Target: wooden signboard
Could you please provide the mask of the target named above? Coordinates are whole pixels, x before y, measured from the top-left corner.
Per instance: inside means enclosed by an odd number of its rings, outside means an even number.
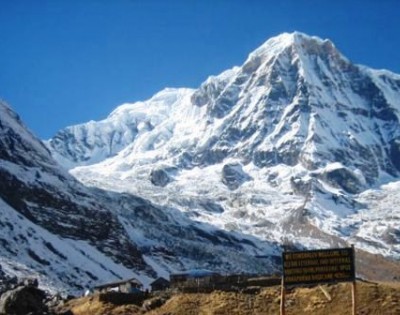
[[[355,261],[354,246],[347,248],[340,248],[304,251],[282,252],[283,269],[282,286],[281,295],[280,314],[285,315],[285,287],[306,284],[338,282],[352,282],[352,314],[356,315],[356,292],[355,269]]]
[[[340,248],[336,249],[331,249],[291,252],[285,252],[282,254],[283,262],[283,281],[285,285],[292,285],[318,283],[335,282],[347,282],[354,281],[355,277],[354,258],[353,248]]]

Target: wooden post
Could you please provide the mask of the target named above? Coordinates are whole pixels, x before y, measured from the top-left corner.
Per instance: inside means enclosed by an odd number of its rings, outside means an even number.
[[[354,276],[354,279],[352,283],[352,315],[356,315],[357,313],[357,305],[356,292],[357,294],[356,285],[356,280]],[[355,256],[355,251],[354,244],[351,245],[353,252],[353,254],[354,266],[356,261]],[[355,266],[354,267],[355,269]]]
[[[356,315],[357,314],[356,299],[356,282],[355,279],[352,283],[352,315]]]
[[[281,293],[280,310],[280,315],[285,315],[285,291],[284,278],[282,274],[281,287]]]

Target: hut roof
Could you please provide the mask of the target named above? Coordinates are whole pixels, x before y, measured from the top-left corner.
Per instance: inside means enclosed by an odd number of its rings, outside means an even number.
[[[177,273],[176,273],[171,276],[185,276],[189,277],[196,278],[204,277],[214,275],[219,275],[217,274],[219,273],[208,270],[202,269],[192,269],[194,270],[183,271],[185,272]]]
[[[113,287],[118,286],[122,284],[131,283],[136,285],[140,287],[144,286],[143,285],[140,281],[135,278],[129,278],[131,279],[122,280],[108,283],[99,285],[94,287],[96,289],[101,289],[109,287]]]

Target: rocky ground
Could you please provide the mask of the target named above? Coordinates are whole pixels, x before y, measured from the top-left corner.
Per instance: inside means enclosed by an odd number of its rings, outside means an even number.
[[[57,314],[84,315],[134,315],[138,314],[157,315],[235,315],[279,314],[280,296],[280,285],[263,289],[259,293],[248,294],[233,292],[222,292],[218,291],[208,294],[175,294],[165,298],[153,298],[153,305],[165,303],[158,307],[149,305],[149,299],[141,305],[115,305],[108,302],[102,302],[102,298],[98,295],[71,300],[56,309]],[[304,315],[308,314],[319,315],[336,315],[351,314],[351,283],[341,283],[334,285],[325,285],[306,288],[296,288],[288,291],[286,298],[286,314]],[[362,315],[400,314],[400,283],[357,282],[357,295],[358,307],[357,314]],[[142,305],[148,305],[147,310]]]

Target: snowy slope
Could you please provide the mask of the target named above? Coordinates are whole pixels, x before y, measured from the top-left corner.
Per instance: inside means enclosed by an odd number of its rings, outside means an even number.
[[[17,274],[23,273],[27,274],[36,273],[53,289],[58,288],[75,291],[80,290],[94,282],[131,275],[134,267],[146,279],[146,274],[151,274],[151,268],[147,267],[141,254],[125,232],[117,217],[108,211],[99,198],[59,167],[43,144],[32,133],[28,131],[19,118],[6,104],[0,102],[0,186],[1,264],[4,270]]]
[[[53,155],[65,167],[69,168],[79,165],[90,165],[117,154],[128,145],[145,134],[152,130],[169,116],[172,108],[179,103],[192,91],[188,89],[177,90],[171,89],[168,89],[156,95],[148,101],[122,105],[112,112],[107,119],[98,122],[92,121],[88,123],[65,128],[56,134],[53,138],[45,143],[53,149]]]
[[[25,218],[0,199],[0,235],[1,249],[0,264],[6,273],[19,278],[30,277],[37,277],[41,286],[45,289],[52,291],[75,293],[82,293],[85,288],[89,288],[95,283],[109,282],[117,277],[124,278],[135,276],[147,283],[150,278],[135,274],[130,269],[118,264],[95,248],[86,241],[80,241],[66,238],[53,234]]]
[[[362,249],[400,259],[400,249],[384,232],[386,227],[394,237],[398,237],[399,218],[379,203],[365,202],[366,191],[373,196],[386,193],[385,183],[398,181],[400,168],[400,76],[387,71],[380,71],[353,64],[339,52],[331,41],[295,32],[274,37],[250,54],[244,64],[207,79],[197,90],[169,89],[162,91],[149,100],[119,107],[105,120],[68,128],[59,132],[55,137],[46,143],[54,156],[85,184],[113,191],[138,195],[160,206],[176,208],[186,216],[222,229],[252,235],[262,240],[279,243],[287,239],[299,247],[334,246],[347,242],[354,242]],[[123,130],[129,121],[135,138],[126,137],[117,150],[112,150],[114,156],[97,153],[103,147],[95,141],[109,134],[109,129]],[[385,223],[383,228],[371,213],[379,213]],[[91,136],[90,130],[98,130],[101,135]],[[376,229],[381,234],[372,235]],[[66,133],[69,139],[62,140]]]
[[[273,270],[277,267],[274,258],[260,259],[256,256],[264,255],[277,256],[279,252],[277,245],[237,233],[228,233],[213,226],[193,220],[183,215],[173,207],[162,209],[141,198],[85,187],[55,162],[46,148],[23,124],[15,113],[4,102],[0,104],[0,267],[9,275],[40,277],[41,285],[51,290],[61,290],[71,293],[82,293],[83,289],[98,284],[124,278],[136,277],[146,285],[158,275],[166,275],[173,271],[195,268],[210,268],[224,272],[233,271]]]

